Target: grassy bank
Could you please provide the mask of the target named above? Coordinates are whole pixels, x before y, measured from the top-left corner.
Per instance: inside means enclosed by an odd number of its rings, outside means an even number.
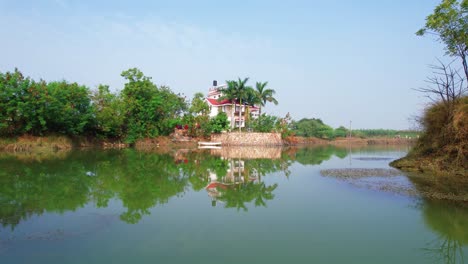
[[[72,149],[73,143],[71,139],[67,137],[63,136],[36,137],[30,136],[22,136],[17,138],[4,138],[0,139],[0,150],[6,151],[25,152],[32,152],[30,151],[39,152],[46,152],[62,150],[67,150]]]
[[[168,136],[162,136],[155,138],[150,138],[138,140],[133,144],[127,144],[120,141],[112,140],[106,140],[88,137],[78,137],[56,136],[45,136],[41,137],[31,136],[22,136],[15,138],[0,138],[0,151],[9,152],[27,152],[39,154],[40,153],[51,153],[61,151],[68,151],[73,149],[92,148],[97,148],[108,149],[113,148],[117,149],[130,147],[134,147],[141,150],[159,148],[166,148],[197,147],[197,142],[202,139],[192,138],[189,140],[180,140],[176,138]]]
[[[456,175],[464,177],[468,177],[468,96],[464,96],[454,103],[449,110],[443,103],[438,103],[433,105],[426,110],[421,122],[425,129],[424,133],[420,138],[413,149],[406,157],[391,163],[392,166],[407,171],[413,171],[449,175]]]

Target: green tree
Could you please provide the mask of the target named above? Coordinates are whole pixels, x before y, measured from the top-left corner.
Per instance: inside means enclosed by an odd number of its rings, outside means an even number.
[[[347,129],[343,126],[341,126],[336,129],[335,129],[334,133],[334,137],[346,137],[348,134],[348,129]]]
[[[248,87],[248,88],[245,95],[244,100],[244,104],[251,106],[253,106],[261,104],[260,98],[258,96],[256,90],[251,87]]]
[[[122,96],[126,110],[125,117],[125,130],[127,134],[127,142],[132,143],[141,138],[150,137],[155,137],[161,135],[167,135],[172,132],[175,125],[179,122],[181,113],[187,109],[185,99],[179,95],[172,92],[169,87],[163,86],[159,88],[152,82],[150,77],[146,77],[138,68],[133,68],[126,71],[122,72],[121,76],[125,78],[127,82],[122,92]]]
[[[245,79],[238,78],[237,82],[232,80],[227,82],[227,88],[221,90],[223,96],[218,100],[230,100],[232,105],[232,109],[231,128],[233,127],[233,117],[235,110],[235,106],[237,102],[239,105],[239,131],[241,131],[241,125],[240,125],[242,118],[242,105],[248,95],[249,92],[252,88],[247,85],[249,78],[243,78]]]
[[[279,122],[279,117],[263,114],[262,115],[258,117],[258,118],[251,121],[250,126],[255,132],[262,132],[266,133],[274,131],[274,130]]]
[[[90,91],[88,87],[74,83],[68,83],[64,80],[59,82],[50,82],[47,86],[49,97],[46,104],[45,119],[49,132],[58,133],[68,135],[80,135],[93,127],[93,110],[91,106]]]
[[[204,97],[203,93],[198,92],[197,94],[196,92],[191,102],[191,104],[189,108],[189,113],[193,115],[208,115],[210,110],[209,107],[209,106]]]
[[[220,133],[223,131],[224,131],[229,128],[229,122],[227,116],[225,112],[219,112],[216,117],[212,118],[210,123],[212,132],[216,133]]]
[[[296,135],[306,137],[314,137],[330,139],[334,137],[334,129],[329,126],[323,123],[322,119],[316,119],[314,118],[310,119],[304,118],[292,124],[293,131]]]
[[[248,91],[252,88],[246,85],[249,79],[248,77],[243,79],[239,78],[238,77],[238,81],[236,83],[235,88],[238,100],[239,100],[239,133],[241,130],[242,110],[242,101],[247,97]]]
[[[256,82],[256,92],[260,106],[259,114],[261,115],[261,108],[265,106],[266,102],[271,102],[275,104],[277,106],[278,102],[274,96],[276,92],[272,89],[265,89],[268,84],[268,82]]]
[[[16,68],[14,72],[0,73],[0,135],[9,136],[16,136],[28,133],[35,135],[39,135],[47,130],[45,116],[45,110],[47,105],[48,95],[47,87],[45,81],[36,82],[28,78],[24,78],[22,73]]]
[[[109,91],[109,86],[105,85],[99,85],[98,90],[93,93],[92,98],[93,105],[95,110],[96,126],[97,134],[104,137],[116,138],[120,138],[123,136],[124,112],[125,110],[122,99],[118,96],[114,94]]]
[[[231,116],[230,127],[231,131],[233,129],[234,121],[234,111],[237,98],[236,87],[236,82],[234,81],[226,81],[227,87],[225,88],[219,89],[222,94],[222,96],[217,100],[220,101],[227,100],[231,102]]]
[[[415,34],[422,36],[427,34],[436,35],[441,42],[445,45],[446,54],[461,59],[466,81],[468,78],[468,65],[467,61],[468,49],[468,0],[464,0],[460,2],[456,0],[443,0],[434,10],[434,12],[427,17],[425,26]]]

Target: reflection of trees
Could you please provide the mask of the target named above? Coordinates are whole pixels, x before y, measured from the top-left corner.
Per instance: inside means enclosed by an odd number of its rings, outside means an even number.
[[[247,203],[252,203],[256,206],[262,206],[266,207],[266,201],[274,199],[273,191],[277,188],[277,184],[267,185],[261,181],[261,177],[273,172],[284,171],[285,175],[289,175],[288,166],[289,162],[282,160],[256,159],[247,160],[235,159],[229,159],[229,168],[225,176],[219,174],[212,178],[210,188],[206,189],[215,200],[215,205],[217,201],[225,203],[225,208],[235,208],[238,210],[242,209],[247,212]]]
[[[34,215],[40,215],[46,212],[62,213],[75,210],[90,202],[99,207],[107,207],[110,199],[117,199],[121,201],[125,210],[120,216],[121,220],[130,223],[136,223],[145,215],[149,214],[149,209],[160,204],[166,204],[171,197],[182,195],[189,186],[197,191],[204,189],[210,181],[210,175],[217,174],[221,179],[228,175],[231,168],[229,161],[203,152],[188,152],[181,162],[168,154],[142,153],[129,149],[121,151],[88,151],[74,152],[60,159],[30,159],[26,161],[12,156],[5,156],[0,159],[0,214],[0,222],[4,227],[8,226],[13,228],[22,221]],[[265,201],[272,199],[272,187],[261,183],[252,183],[247,180],[240,190],[239,206],[247,202],[254,201],[256,205],[265,205]],[[260,161],[245,161],[245,173],[264,175],[271,172],[287,169],[285,161],[272,161],[267,159]],[[228,193],[229,204],[236,204],[234,194]]]
[[[64,160],[54,160],[27,163],[13,159],[4,159],[0,160],[0,215],[0,222],[4,226],[10,226],[14,228],[20,221],[28,218],[33,215],[40,215],[45,212],[56,212],[61,213],[82,207],[89,202],[95,202],[98,207],[106,207],[110,199],[116,198],[120,199],[127,211],[121,214],[121,219],[130,223],[137,223],[143,215],[149,213],[148,209],[158,204],[166,204],[170,197],[183,193],[189,180],[181,175],[171,155],[142,154],[129,149],[122,152],[78,152],[72,154]]]
[[[277,184],[266,186],[264,182],[249,182],[247,183],[239,184],[227,189],[223,190],[223,193],[216,200],[225,202],[225,208],[235,208],[239,210],[242,209],[245,211],[247,211],[246,203],[254,202],[254,206],[262,206],[266,207],[266,201],[274,199],[273,191],[277,188]]]
[[[441,201],[433,201],[427,200],[423,205],[423,212],[426,225],[438,234],[438,238],[430,243],[425,250],[434,255],[442,263],[464,263],[464,256],[463,247],[468,245],[468,208],[466,205],[460,204],[449,203]]]
[[[334,155],[340,158],[343,158],[347,156],[347,150],[343,148],[339,148],[332,146],[321,146],[317,147],[310,147],[300,148],[290,154],[292,159],[304,165],[316,165],[320,164],[324,161],[328,160]]]
[[[334,155],[339,155],[343,151],[331,147],[296,149],[282,153],[280,158],[272,159],[239,159],[229,160],[201,151],[186,151],[175,157],[169,154],[144,153],[129,149],[118,151],[89,151],[71,152],[56,159],[49,158],[36,159],[4,155],[0,156],[0,224],[13,228],[22,221],[34,215],[40,215],[47,212],[63,213],[67,211],[73,211],[91,202],[100,207],[107,207],[111,199],[121,200],[125,211],[120,214],[121,219],[129,223],[136,223],[155,206],[167,203],[171,197],[183,195],[185,191],[189,187],[196,191],[203,190],[213,179],[227,183],[229,178],[231,187],[221,190],[222,194],[219,198],[228,208],[246,209],[248,203],[258,206],[265,206],[268,201],[274,198],[273,192],[278,185],[267,185],[264,181],[265,176],[275,172],[282,172],[288,177],[290,173],[289,169],[294,160],[307,164],[318,164]]]
[[[53,212],[62,213],[69,210],[73,210],[84,205],[88,201],[87,197],[88,187],[92,179],[86,176],[86,170],[79,161],[71,160],[65,160],[34,162],[24,162],[16,160],[13,156],[5,159],[0,159],[0,192],[0,223],[4,226],[11,226],[13,229],[21,220],[26,219],[33,215],[40,215],[46,212]]]

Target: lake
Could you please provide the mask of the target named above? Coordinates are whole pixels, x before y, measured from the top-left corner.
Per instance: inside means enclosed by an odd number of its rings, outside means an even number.
[[[120,150],[88,150],[42,155],[0,153],[0,263],[461,263],[468,262],[468,208],[467,204],[432,200],[419,196],[417,183],[401,173],[391,170],[387,163],[406,154],[409,148],[402,146],[343,148],[324,146],[309,148],[226,148],[214,150],[173,150],[167,153],[128,149]],[[370,174],[365,177],[336,175],[332,174],[361,173]],[[386,174],[374,178],[373,173]]]

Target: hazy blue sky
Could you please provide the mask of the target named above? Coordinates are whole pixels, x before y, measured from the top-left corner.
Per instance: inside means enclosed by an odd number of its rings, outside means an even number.
[[[424,25],[425,18],[439,2],[435,0],[391,0],[269,1],[265,0],[253,1],[77,1],[68,0],[42,1],[0,0],[0,72],[10,71],[17,67],[25,74],[36,79],[77,81],[94,88],[99,84],[109,84],[115,91],[123,88],[122,70],[137,66],[156,83],[168,85],[176,92],[182,93],[191,98],[195,92],[206,92],[214,78],[221,82],[239,77],[250,77],[252,86],[257,81],[268,81],[270,87],[277,91],[278,106],[267,106],[266,113],[284,116],[288,111],[296,121],[305,117],[320,118],[335,127],[353,122],[353,127],[366,128],[391,128],[404,129],[412,126],[408,119],[422,110],[425,100],[422,95],[410,89],[424,86],[424,80],[430,72],[427,66],[443,55],[442,46],[429,37],[417,37],[414,33]]]

